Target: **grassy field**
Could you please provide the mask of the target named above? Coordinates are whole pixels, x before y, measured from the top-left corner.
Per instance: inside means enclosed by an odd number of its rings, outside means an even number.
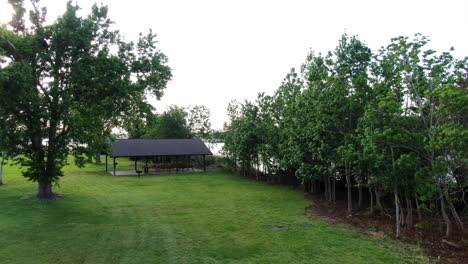
[[[418,250],[394,241],[365,236],[351,229],[314,220],[303,212],[308,203],[301,192],[284,187],[254,182],[226,173],[214,172],[143,176],[140,180],[136,177],[116,176],[105,173],[102,166],[91,166],[81,169],[69,165],[60,187],[54,189],[64,197],[57,200],[44,202],[35,199],[36,185],[23,178],[18,167],[6,167],[5,185],[0,187],[0,263],[263,263],[267,264],[276,263],[426,263],[425,259],[419,256]],[[130,166],[131,162],[119,159],[119,168],[126,162]],[[278,225],[286,228],[278,230]]]

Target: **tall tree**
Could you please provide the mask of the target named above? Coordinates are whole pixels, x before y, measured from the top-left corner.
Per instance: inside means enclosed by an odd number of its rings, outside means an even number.
[[[211,114],[209,108],[204,105],[196,105],[196,106],[188,108],[187,113],[187,124],[191,131],[192,136],[197,138],[201,138],[205,140],[211,140],[212,131],[210,119]]]
[[[38,6],[38,1],[32,1],[33,9],[30,13],[30,26],[24,22],[24,9],[22,0],[10,0],[16,12],[10,25],[0,27],[0,55],[6,66],[0,69],[0,136],[9,135],[9,140],[6,145],[9,153],[15,154],[15,159],[28,169],[22,174],[30,180],[38,182],[38,197],[44,199],[53,198],[52,186],[63,175],[62,168],[66,164],[69,154],[74,154],[78,164],[82,165],[84,161],[85,145],[93,142],[98,135],[97,131],[106,130],[109,123],[113,125],[121,124],[126,112],[136,103],[145,105],[144,93],[151,93],[159,97],[171,76],[171,69],[166,65],[167,59],[156,47],[155,35],[151,31],[146,35],[140,35],[138,43],[124,42],[117,32],[109,29],[111,22],[107,17],[107,7],[93,6],[91,14],[84,18],[77,16],[78,6],[68,3],[66,12],[52,24],[45,24],[46,9]]]

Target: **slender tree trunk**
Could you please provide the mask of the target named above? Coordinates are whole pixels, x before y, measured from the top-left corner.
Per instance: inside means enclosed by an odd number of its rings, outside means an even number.
[[[361,184],[359,184],[358,189],[358,207],[361,208],[362,208],[363,199],[362,188]]]
[[[400,226],[405,226],[405,211],[404,207],[402,203],[405,200],[403,199],[398,195],[398,199],[400,212],[399,214]]]
[[[410,229],[413,225],[413,210],[411,200],[408,195],[405,195],[407,211],[406,223]]]
[[[399,238],[401,234],[400,218],[400,208],[401,208],[399,200],[398,191],[398,183],[396,179],[394,179],[394,200],[395,204],[396,230],[396,238]],[[392,159],[392,167],[393,177],[396,177],[396,172],[395,174],[396,168],[394,154],[392,145],[390,147]],[[401,218],[402,221],[404,219],[402,218]]]
[[[464,185],[460,185],[462,186],[462,195],[461,201],[462,200],[466,208],[468,208],[468,205],[465,198],[465,194],[466,192],[464,187],[463,186]]]
[[[328,193],[329,191],[327,179],[325,178],[323,182],[323,183],[325,187],[325,191],[324,196],[325,194],[325,200],[329,201],[328,200]]]
[[[376,204],[380,212],[380,215],[383,216],[384,216],[384,210],[381,203],[380,196],[380,191],[379,193],[378,188],[374,188],[374,190],[376,198]]]
[[[334,176],[333,178],[332,185],[333,183],[332,190],[332,199],[335,204],[336,200],[336,180]]]
[[[374,199],[372,189],[372,187],[369,187],[368,190],[369,190],[370,200],[370,213],[372,217],[374,214]]]
[[[256,168],[255,170],[256,180],[259,181],[259,159],[258,154],[257,156],[254,162],[255,162]]]
[[[347,211],[348,213],[352,213],[352,202],[351,183],[351,177],[350,166],[349,162],[346,162],[345,165],[346,180],[347,186],[347,202],[348,206],[347,207]]]
[[[418,220],[419,222],[422,218],[422,216],[420,210],[418,198],[416,193],[414,193],[416,207],[418,216]]]
[[[446,224],[446,237],[448,238],[451,236],[452,232],[452,224],[446,212],[445,205],[445,201],[444,196],[442,193],[439,186],[440,200],[440,202],[442,215]]]
[[[269,180],[270,183],[272,181],[272,177],[271,166],[267,166],[266,171],[267,169],[267,173]]]
[[[52,192],[52,184],[50,183],[46,183],[38,182],[38,191],[37,198],[42,199],[51,199],[55,198],[56,194]]]
[[[455,219],[455,222],[462,233],[464,232],[464,228],[463,223],[456,210],[451,200],[447,189],[445,184],[444,187],[444,193],[445,197],[450,209],[452,214]]]
[[[401,234],[400,219],[400,205],[399,201],[397,185],[395,183],[394,192],[395,212],[396,218],[396,238],[399,238]]]

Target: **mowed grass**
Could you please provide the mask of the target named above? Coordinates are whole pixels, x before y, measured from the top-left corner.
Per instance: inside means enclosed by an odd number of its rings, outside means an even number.
[[[65,175],[56,191],[62,195],[61,199],[50,201],[39,201],[35,199],[36,185],[23,178],[18,167],[6,166],[4,186],[0,186],[0,263],[266,263],[289,263],[425,263],[418,250],[398,242],[366,236],[352,229],[315,220],[304,213],[304,208],[309,205],[301,192],[282,186],[276,186],[255,182],[227,173],[217,172],[142,176],[140,180],[135,176],[114,176],[104,172],[102,166],[91,165],[81,169],[71,165],[65,168]],[[130,161],[121,159],[118,166],[131,165]],[[286,228],[277,231],[278,225]]]

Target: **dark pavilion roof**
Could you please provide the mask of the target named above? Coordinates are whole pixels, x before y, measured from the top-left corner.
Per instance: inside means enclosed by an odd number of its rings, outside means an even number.
[[[113,142],[111,156],[114,157],[130,157],[153,156],[197,155],[212,155],[211,151],[207,147],[201,139],[120,139]]]

